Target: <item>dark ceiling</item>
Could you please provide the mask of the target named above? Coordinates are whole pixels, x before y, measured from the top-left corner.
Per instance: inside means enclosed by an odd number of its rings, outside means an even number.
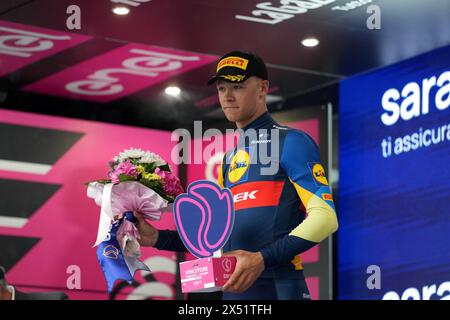
[[[55,94],[29,92],[24,88],[50,76],[117,49],[130,43],[169,49],[194,55],[219,56],[226,52],[237,49],[256,52],[268,63],[271,85],[270,110],[281,110],[329,101],[336,102],[339,80],[352,75],[391,64],[446,45],[450,44],[450,0],[357,0],[335,0],[281,1],[215,0],[0,0],[0,22],[13,22],[25,27],[38,27],[60,32],[91,36],[92,39],[43,58],[4,74],[0,79],[0,107],[10,109],[170,130],[181,127],[189,128],[194,120],[203,120],[209,123],[224,119],[216,98],[215,88],[205,86],[206,81],[215,70],[215,62],[209,62],[193,69],[173,75],[120,98],[107,102],[96,102],[73,96],[62,97]],[[238,19],[236,15],[250,17],[260,7],[269,5],[279,14],[281,10],[297,10],[297,14],[291,14],[273,24]],[[81,30],[68,30],[66,24],[69,14],[65,12],[69,5],[78,5],[81,10]],[[378,5],[381,15],[381,30],[370,30],[365,22],[372,15],[366,11],[370,5]],[[129,14],[122,17],[112,13],[112,8],[119,6],[117,2],[128,2]],[[177,85],[183,92],[179,98],[168,97],[163,90],[170,85]],[[308,37],[320,39],[320,44],[313,48],[302,47],[301,40]],[[140,75],[128,75],[118,80],[125,86],[139,80]],[[7,67],[6,57],[0,50],[0,70]],[[269,20],[269,16],[261,12],[255,18]],[[103,62],[109,63],[109,58],[99,59]],[[282,3],[292,6],[282,8]]]

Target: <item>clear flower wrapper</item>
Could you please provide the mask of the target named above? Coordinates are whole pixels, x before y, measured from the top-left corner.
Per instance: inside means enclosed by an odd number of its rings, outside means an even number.
[[[124,212],[136,212],[141,214],[146,219],[155,221],[160,220],[163,212],[172,212],[172,204],[153,190],[137,181],[127,181],[111,185],[110,197],[104,197],[104,190],[106,185],[96,182],[89,183],[87,190],[87,196],[93,199],[98,206],[107,209],[102,211],[102,215],[106,214],[109,219],[109,223],[113,220],[123,220],[117,232],[117,239],[124,254],[128,256],[140,257],[139,233],[134,223],[124,216]],[[96,242],[103,241],[106,237],[106,233],[100,234],[102,230],[99,227],[99,237]],[[110,201],[110,210],[108,210],[108,204],[103,205],[103,201]]]
[[[163,212],[172,211],[172,206],[176,197],[184,191],[179,180],[173,172],[169,164],[158,155],[149,151],[146,152],[140,149],[131,148],[123,151],[108,162],[110,169],[107,179],[95,180],[87,183],[87,196],[95,201],[101,208],[97,237],[94,247],[97,247],[97,257],[106,279],[109,293],[113,288],[116,279],[122,279],[132,283],[135,271],[140,270],[150,271],[148,267],[138,259],[141,255],[139,242],[140,236],[136,226],[137,220],[135,213],[141,214],[143,218],[155,221],[160,220]]]

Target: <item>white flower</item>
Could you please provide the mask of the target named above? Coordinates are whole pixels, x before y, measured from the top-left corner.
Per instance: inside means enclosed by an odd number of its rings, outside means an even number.
[[[136,148],[129,148],[131,149],[126,149],[117,156],[112,159],[116,162],[123,162],[130,158],[137,159],[138,159],[138,163],[147,164],[155,163],[156,166],[162,166],[167,164],[159,155],[149,151],[146,152],[140,149]]]
[[[161,166],[166,164],[166,162],[158,155],[154,153],[147,151],[143,157],[139,160],[139,163],[155,163],[156,166]]]
[[[130,148],[132,149],[125,149],[123,152],[119,153],[119,161],[121,162],[127,160],[125,159],[134,158],[140,158],[145,155],[145,152],[143,150],[134,148]]]

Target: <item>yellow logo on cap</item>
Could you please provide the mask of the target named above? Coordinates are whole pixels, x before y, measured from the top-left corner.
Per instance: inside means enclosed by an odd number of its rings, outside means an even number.
[[[229,168],[228,175],[228,180],[232,183],[234,183],[238,181],[243,177],[247,170],[249,166],[250,160],[249,153],[244,150],[238,150],[234,156],[233,157]]]
[[[316,180],[320,183],[324,185],[328,185],[328,183],[327,178],[326,178],[324,169],[321,164],[315,164],[312,169],[314,179]]]
[[[219,61],[216,72],[218,72],[221,68],[226,67],[234,67],[246,70],[249,60],[240,57],[232,56],[223,59]]]
[[[243,80],[245,77],[245,75],[221,75],[220,77],[228,80],[234,82],[239,82],[243,81]]]

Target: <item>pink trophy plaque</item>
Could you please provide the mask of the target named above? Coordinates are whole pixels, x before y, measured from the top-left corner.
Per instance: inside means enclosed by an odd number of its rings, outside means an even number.
[[[220,291],[233,272],[236,264],[236,257],[222,257],[222,248],[227,241],[231,233],[234,221],[234,210],[233,195],[229,189],[222,189],[217,184],[207,180],[199,180],[190,184],[186,193],[179,195],[174,202],[174,214],[177,230],[185,246],[197,259],[180,263],[181,284],[183,293],[194,292],[207,292]]]

